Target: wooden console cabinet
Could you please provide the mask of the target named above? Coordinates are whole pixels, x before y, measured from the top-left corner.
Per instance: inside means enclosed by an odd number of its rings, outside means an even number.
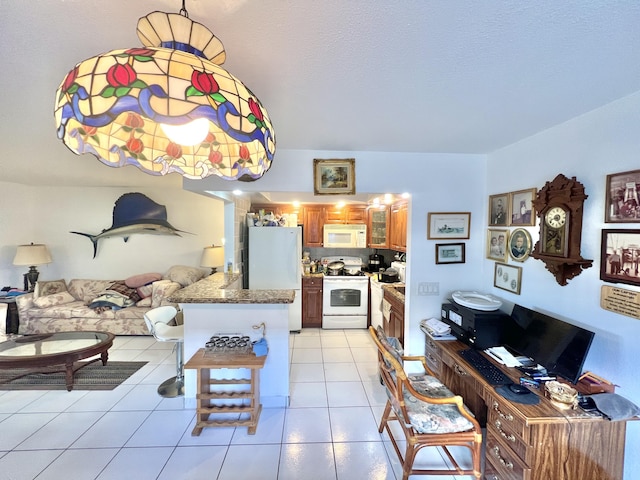
[[[399,299],[397,295],[391,292],[385,287],[383,287],[383,300],[389,303],[390,307],[388,317],[386,317],[383,311],[383,329],[386,335],[392,337],[396,337],[404,347],[404,329],[405,325],[404,318],[404,302]]]
[[[465,404],[470,408],[482,425],[486,424],[486,460],[484,480],[619,480],[623,478],[623,464],[626,421],[612,422],[579,410],[566,410],[556,407],[539,391],[540,401],[538,405],[525,405],[509,401],[498,394],[492,386],[458,355],[458,351],[468,347],[459,341],[434,341],[427,337],[425,353],[428,364],[444,383],[455,393],[464,397]],[[519,370],[503,367],[490,360],[509,375],[514,382],[518,382]]]
[[[322,324],[322,306],[323,284],[323,279],[321,275],[314,277],[303,277],[302,282],[302,328],[321,328]]]

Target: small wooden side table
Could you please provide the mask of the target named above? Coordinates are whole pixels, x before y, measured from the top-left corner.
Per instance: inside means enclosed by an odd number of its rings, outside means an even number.
[[[223,354],[207,356],[203,347],[192,356],[184,366],[185,369],[198,369],[197,382],[197,418],[195,427],[192,432],[192,436],[199,436],[204,427],[246,426],[250,435],[255,434],[262,407],[260,403],[259,382],[260,369],[264,367],[267,356],[256,356],[252,354]],[[223,379],[211,378],[211,370],[220,370],[222,369],[250,369],[250,378],[230,379]],[[244,388],[232,391],[214,391],[212,387],[230,385],[249,385],[249,389]],[[209,419],[210,414],[233,414],[235,418],[213,420]],[[241,404],[229,404],[228,400],[239,400]],[[216,403],[224,400],[224,403]]]
[[[17,334],[19,327],[19,318],[17,306],[16,301],[16,297],[8,297],[0,297],[0,303],[7,304],[6,325],[5,332],[7,334]]]

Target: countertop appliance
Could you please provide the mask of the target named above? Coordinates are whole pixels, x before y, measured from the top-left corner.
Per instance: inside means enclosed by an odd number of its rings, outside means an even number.
[[[366,248],[366,225],[362,224],[325,224],[323,230],[323,247],[328,248]]]
[[[390,268],[392,268],[398,271],[398,281],[404,283],[406,282],[406,263],[404,262],[396,261],[392,261],[390,265]]]
[[[249,289],[295,289],[295,299],[289,310],[289,331],[300,331],[302,326],[302,306],[301,299],[302,277],[301,267],[302,249],[302,229],[298,227],[249,227],[248,272],[248,283]]]
[[[344,267],[339,275],[325,275],[323,281],[323,311],[322,328],[327,329],[367,329],[368,295],[369,279],[362,271],[362,261],[359,257],[339,256],[321,258],[323,263],[344,262]]]

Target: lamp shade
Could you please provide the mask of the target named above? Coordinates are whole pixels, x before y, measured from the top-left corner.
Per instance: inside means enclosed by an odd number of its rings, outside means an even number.
[[[137,34],[144,47],[115,50],[81,61],[65,76],[56,93],[54,113],[58,137],[76,154],[91,153],[107,166],[118,167],[133,165],[150,175],[164,175],[174,171],[192,180],[214,175],[230,180],[252,181],[258,179],[270,168],[275,152],[275,135],[269,116],[256,96],[239,80],[220,66],[226,57],[223,45],[206,27],[180,14],[154,12],[138,20]],[[190,138],[184,141],[176,130],[186,130]]]
[[[209,246],[204,248],[200,264],[203,267],[215,268],[224,265],[224,248],[221,246]]]
[[[30,245],[19,245],[14,259],[12,264],[20,266],[23,265],[33,266],[51,263],[52,259],[49,251],[46,245],[42,244],[35,244],[31,243]]]

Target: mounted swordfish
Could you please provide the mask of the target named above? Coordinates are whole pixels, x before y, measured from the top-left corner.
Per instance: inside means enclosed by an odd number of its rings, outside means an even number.
[[[121,196],[114,204],[112,226],[96,235],[74,231],[69,232],[87,237],[92,241],[94,249],[93,259],[97,254],[97,246],[100,239],[112,237],[123,237],[126,243],[132,234],[181,235],[177,232],[188,233],[177,229],[167,221],[166,207],[155,202],[141,193],[128,193]]]

